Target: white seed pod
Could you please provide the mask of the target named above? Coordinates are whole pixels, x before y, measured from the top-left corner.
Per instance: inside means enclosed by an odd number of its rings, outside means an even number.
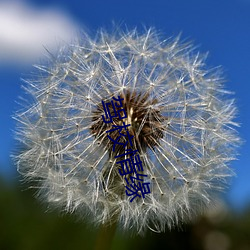
[[[110,34],[101,30],[94,40],[85,35],[78,43],[61,50],[57,57],[53,57],[47,66],[38,66],[40,74],[35,80],[27,80],[26,89],[34,100],[14,117],[19,121],[18,137],[24,149],[16,158],[18,169],[23,176],[36,182],[38,193],[43,200],[69,212],[75,211],[92,218],[95,223],[106,223],[115,219],[123,229],[135,228],[140,233],[147,227],[157,231],[163,231],[166,225],[170,227],[187,220],[200,213],[214,201],[215,192],[224,188],[228,178],[233,174],[227,163],[235,157],[235,146],[240,142],[234,127],[238,125],[233,121],[236,111],[234,102],[222,87],[222,80],[217,70],[207,70],[204,65],[204,57],[195,52],[191,44],[182,44],[178,38],[161,41],[158,34],[152,29],[148,29],[143,35],[134,30],[130,32]],[[124,153],[126,149],[137,149],[143,166],[144,182],[150,182],[150,192],[143,197],[136,197],[131,203],[131,198],[125,194],[125,177],[120,175],[118,160],[115,156]],[[101,104],[119,96],[123,98],[122,107],[126,110],[127,116],[123,121],[131,125],[128,130],[133,139],[133,147],[114,146],[113,142],[107,138],[107,133],[114,125],[121,124],[121,120],[114,118],[112,123],[104,123],[102,117],[105,113]],[[120,134],[112,132],[109,136],[114,139]]]

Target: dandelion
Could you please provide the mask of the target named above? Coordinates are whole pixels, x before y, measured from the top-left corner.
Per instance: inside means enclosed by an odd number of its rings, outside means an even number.
[[[26,80],[25,88],[32,100],[15,117],[18,121],[19,127],[17,135],[24,149],[16,158],[18,170],[27,180],[35,181],[39,196],[49,204],[67,212],[76,212],[81,216],[91,218],[97,225],[116,221],[122,229],[134,229],[139,233],[148,228],[157,231],[163,231],[166,226],[171,227],[192,218],[214,203],[217,191],[222,191],[226,185],[228,178],[234,174],[228,165],[235,155],[235,147],[240,140],[234,127],[238,125],[233,121],[236,111],[234,103],[227,91],[223,90],[223,81],[218,70],[207,70],[204,64],[205,57],[196,52],[190,43],[180,43],[179,38],[173,39],[161,40],[159,35],[154,29],[150,29],[141,34],[135,30],[110,34],[102,29],[94,40],[84,33],[80,41],[61,50],[56,57],[52,56],[49,64],[36,66],[41,74],[33,80]],[[150,192],[141,198],[137,197],[131,202],[125,191],[125,178],[119,174],[119,160],[114,156],[124,154],[126,150],[137,150],[143,165],[144,182],[150,182]],[[121,107],[126,111],[127,117],[123,120],[125,124],[130,124],[128,131],[134,145],[125,147],[113,144],[118,135],[117,131],[110,132],[110,141],[107,136],[107,131],[112,130],[113,126],[121,124],[121,120],[115,118],[109,123],[105,123],[101,117],[106,114],[101,102],[108,102],[119,96],[123,99]]]

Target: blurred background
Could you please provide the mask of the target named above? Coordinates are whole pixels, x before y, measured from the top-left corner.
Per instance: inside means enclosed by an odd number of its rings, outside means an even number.
[[[34,198],[34,191],[30,190],[21,179],[12,163],[10,155],[17,150],[14,137],[15,122],[12,118],[14,112],[20,108],[17,97],[22,96],[22,78],[28,78],[31,73],[36,71],[32,65],[39,64],[47,55],[47,50],[55,53],[61,43],[71,43],[80,29],[87,30],[93,37],[99,28],[104,27],[108,29],[112,27],[112,22],[123,27],[133,28],[137,26],[139,30],[152,26],[161,32],[165,38],[181,34],[182,40],[192,40],[201,52],[209,52],[207,63],[209,67],[222,66],[226,80],[225,88],[234,92],[236,101],[239,111],[237,120],[241,125],[239,132],[244,143],[239,150],[238,159],[231,164],[237,175],[231,182],[230,188],[223,194],[221,203],[205,215],[193,222],[160,234],[149,232],[144,237],[136,236],[130,236],[117,231],[111,249],[150,249],[159,248],[163,249],[250,250],[250,171],[249,160],[250,146],[249,142],[250,136],[249,126],[250,122],[249,99],[250,87],[250,0],[98,0],[70,0],[48,0],[6,1],[0,0],[0,128],[0,249],[8,250],[25,249],[93,249],[98,229],[84,223],[69,215],[61,215],[56,212],[47,211],[46,207]]]

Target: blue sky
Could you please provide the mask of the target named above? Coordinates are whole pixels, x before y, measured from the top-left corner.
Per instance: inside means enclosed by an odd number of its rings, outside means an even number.
[[[13,137],[13,131],[15,127],[15,122],[11,117],[18,106],[16,102],[22,93],[21,84],[21,78],[29,75],[29,72],[34,71],[31,66],[46,54],[43,45],[53,50],[58,41],[55,37],[59,37],[63,40],[70,40],[78,27],[85,29],[94,35],[96,30],[101,27],[110,28],[113,20],[116,24],[127,25],[130,29],[136,26],[140,28],[153,26],[167,37],[175,35],[182,34],[181,38],[193,41],[201,52],[209,52],[207,63],[210,67],[222,65],[226,81],[225,88],[234,92],[239,112],[237,120],[241,125],[239,132],[244,141],[239,151],[238,160],[231,164],[238,176],[232,179],[232,185],[226,197],[234,207],[241,208],[245,205],[250,203],[250,170],[249,166],[250,140],[250,113],[249,109],[250,99],[250,0],[128,0],[124,1],[114,0],[69,1],[29,0],[31,1],[0,2],[0,82],[1,86],[0,99],[1,128],[0,133],[1,142],[0,147],[0,175],[9,180],[15,180],[15,168],[11,166],[10,154],[15,148],[15,143]]]

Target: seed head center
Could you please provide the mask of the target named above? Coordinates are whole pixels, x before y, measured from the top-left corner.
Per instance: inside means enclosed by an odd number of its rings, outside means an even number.
[[[97,106],[97,110],[93,112],[93,117],[92,119],[93,123],[91,127],[91,133],[100,141],[103,146],[108,147],[108,151],[112,149],[114,143],[107,138],[107,131],[112,130],[113,127],[118,125],[121,126],[124,124],[130,126],[127,126],[127,131],[129,132],[129,136],[133,136],[133,148],[131,149],[136,149],[140,151],[145,151],[147,147],[151,149],[158,145],[160,140],[163,136],[164,127],[163,123],[164,119],[159,110],[152,108],[157,102],[157,99],[150,99],[149,94],[145,93],[146,94],[131,92],[127,91],[125,94],[121,92],[120,96],[123,100],[122,99],[122,104],[118,109],[117,107],[117,112],[122,112],[124,119],[118,119],[118,117],[115,117],[115,111],[109,111],[113,117],[112,122],[106,124],[103,120],[102,117],[105,113],[102,103]],[[112,140],[116,140],[119,135],[118,131],[114,131],[109,133],[109,135]],[[120,141],[125,143],[125,138],[121,136]],[[123,150],[126,150],[121,147],[116,147],[120,149],[118,153]],[[120,110],[125,110],[126,114]],[[123,128],[122,133],[125,132]]]

